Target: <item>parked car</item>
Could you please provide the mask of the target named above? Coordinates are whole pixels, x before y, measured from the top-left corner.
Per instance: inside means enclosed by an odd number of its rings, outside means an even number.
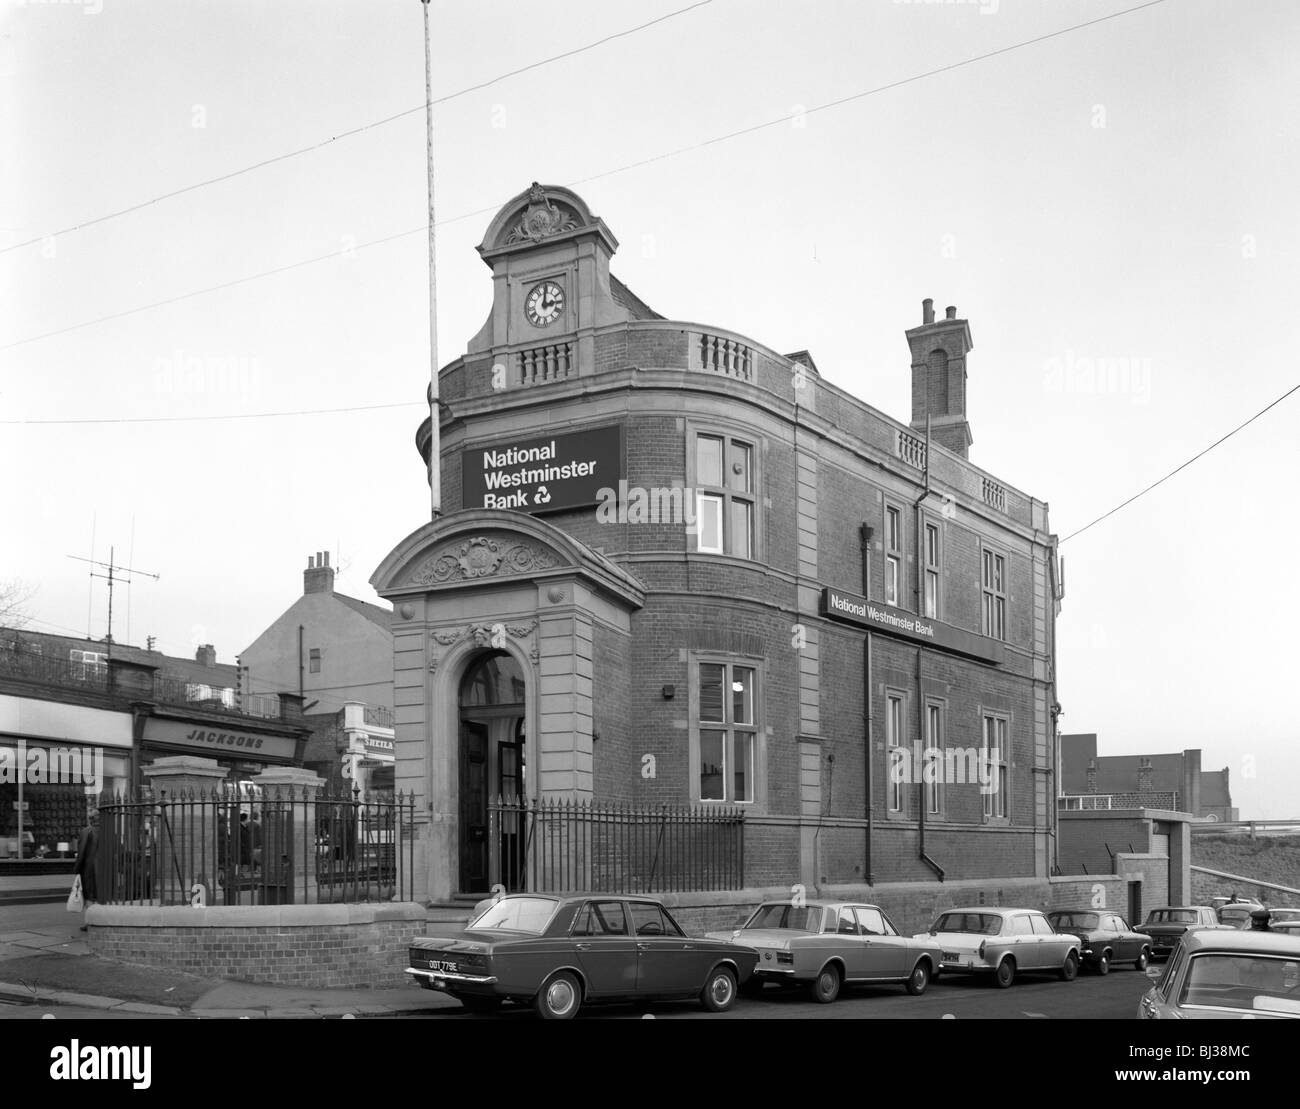
[[[1136,931],[1150,937],[1153,959],[1166,958],[1172,953],[1185,933],[1194,928],[1221,928],[1215,910],[1209,906],[1166,906],[1151,910],[1143,923],[1136,927]]]
[[[1239,901],[1226,904],[1218,908],[1217,912],[1218,922],[1224,926],[1237,929],[1249,929],[1251,925],[1252,914],[1263,908],[1259,903]]]
[[[1217,911],[1230,904],[1248,904],[1256,908],[1263,907],[1261,902],[1254,898],[1250,897],[1243,897],[1233,894],[1225,896],[1217,896],[1210,898],[1209,905]]]
[[[1131,929],[1123,917],[1109,911],[1057,910],[1047,914],[1048,921],[1056,932],[1073,934],[1079,938],[1081,965],[1102,975],[1107,974],[1113,964],[1133,964],[1138,971],[1145,970],[1151,955],[1150,938]]]
[[[1076,977],[1080,963],[1081,942],[1077,936],[1055,931],[1042,912],[1030,909],[981,907],[947,909],[937,917],[927,934],[918,934],[917,939],[929,938],[941,947],[941,972],[988,973],[999,988],[1009,987],[1018,974],[1054,971],[1066,982]]]
[[[940,966],[940,948],[930,937],[914,938],[901,935],[889,917],[877,906],[855,902],[813,901],[802,903],[785,901],[763,903],[736,929],[707,933],[710,938],[734,942],[756,950],[760,956],[748,989],[756,993],[770,982],[804,985],[813,999],[821,1003],[833,1002],[844,985],[902,983],[912,995],[923,994]]]
[[[1300,1019],[1300,935],[1269,930],[1199,929],[1186,933],[1161,974],[1154,966],[1148,973],[1160,975],[1157,983],[1143,996],[1136,1015],[1141,1019],[1166,1019],[1285,1018]]]
[[[748,982],[758,958],[756,951],[727,942],[689,936],[662,905],[650,898],[615,896],[562,897],[530,894],[504,896],[472,919],[461,934],[450,937],[420,937],[411,942],[407,972],[424,988],[446,992],[474,1012],[493,1012],[505,1000],[531,1005],[545,1019],[571,1019],[586,1002],[622,1000],[668,1000],[698,998],[705,1008],[718,1013],[733,1007],[739,987]]]

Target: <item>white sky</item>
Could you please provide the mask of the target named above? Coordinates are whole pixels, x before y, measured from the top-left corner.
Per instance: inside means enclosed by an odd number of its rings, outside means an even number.
[[[779,351],[810,348],[825,376],[894,416],[909,418],[909,363],[903,329],[919,324],[923,296],[970,319],[975,345],[968,364],[974,461],[1052,505],[1052,528],[1064,537],[1196,453],[1298,382],[1291,337],[1300,255],[1296,58],[1300,8],[1287,0],[1174,0],[721,143],[602,177],[614,169],[1123,10],[1123,0],[934,4],[863,0],[716,0],[649,28],[436,106],[441,362],[454,360],[489,311],[489,272],[474,251],[495,208],[533,181],[574,186],[621,240],[613,271],[661,314],[735,329]],[[0,346],[321,255],[329,260],[0,351],[0,574],[35,585],[34,628],[104,635],[106,592],[72,556],[108,555],[162,575],[131,589],[129,639],[181,655],[210,640],[228,662],[299,594],[307,553],[329,548],[343,568],[338,589],[371,600],[368,576],[393,544],[428,518],[427,484],[413,441],[428,375],[425,236],[417,230],[378,247],[349,248],[422,226],[426,203],[423,111],[322,148],[0,257]],[[0,247],[45,235],[423,104],[422,20],[419,0],[28,3],[4,3],[0,20]],[[1064,544],[1067,592],[1059,627],[1063,730],[1099,732],[1102,754],[1203,749],[1206,768],[1230,767],[1234,799],[1246,817],[1300,817],[1294,646],[1298,394],[1134,506]],[[689,6],[689,2],[433,3],[437,98]],[[64,425],[15,422],[229,415],[386,404],[402,408],[280,418]],[[1109,382],[1089,377],[1086,359],[1116,359]],[[125,589],[115,604],[114,632],[127,639]]]

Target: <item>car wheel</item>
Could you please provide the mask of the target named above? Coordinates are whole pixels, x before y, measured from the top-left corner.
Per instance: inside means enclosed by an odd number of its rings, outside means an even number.
[[[1143,947],[1135,961],[1135,966],[1138,971],[1145,971],[1150,959],[1150,952],[1148,948]]]
[[[494,1013],[501,1007],[502,998],[460,995],[457,998],[465,1009],[471,1013]]]
[[[712,1012],[725,1012],[733,1006],[737,995],[737,985],[735,973],[727,966],[718,966],[711,972],[700,996],[704,1008]]]
[[[1059,972],[1061,980],[1066,981],[1072,981],[1077,976],[1079,967],[1079,961],[1078,956],[1074,951],[1070,951],[1067,955],[1065,960]]]
[[[576,1014],[581,1004],[581,988],[577,979],[571,972],[561,971],[552,976],[543,986],[536,996],[534,1003],[538,1015],[544,1019],[570,1019]]]
[[[914,996],[922,995],[928,986],[931,979],[931,974],[928,962],[922,959],[916,965],[907,981],[906,986],[908,993]]]
[[[1014,960],[1008,957],[1003,959],[995,970],[994,981],[998,988],[1007,988],[1012,985],[1015,975],[1015,965]]]
[[[828,1004],[834,1001],[839,993],[841,985],[841,978],[838,968],[833,964],[828,964],[820,972],[809,988],[811,998],[818,1003]]]
[[[1096,972],[1100,975],[1104,975],[1108,974],[1110,967],[1110,959],[1109,952],[1103,952],[1099,957],[1095,965]]]

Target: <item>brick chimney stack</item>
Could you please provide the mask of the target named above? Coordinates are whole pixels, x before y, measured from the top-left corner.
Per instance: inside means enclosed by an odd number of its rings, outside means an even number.
[[[924,435],[928,416],[933,441],[966,459],[973,439],[966,417],[966,355],[973,347],[968,321],[957,318],[956,306],[947,306],[944,320],[935,320],[932,298],[922,301],[923,317],[921,326],[905,331],[912,358],[912,416],[910,425],[915,432]]]
[[[216,664],[216,654],[215,647],[210,644],[204,644],[197,648],[195,657],[197,662],[201,663],[204,667],[214,667]]]
[[[334,589],[335,570],[329,565],[329,552],[318,552],[314,557],[309,555],[307,568],[304,572],[304,593],[308,594],[321,592],[332,593]]]

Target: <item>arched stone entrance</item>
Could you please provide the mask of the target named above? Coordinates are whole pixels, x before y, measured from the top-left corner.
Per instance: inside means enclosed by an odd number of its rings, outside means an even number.
[[[505,650],[495,650],[472,655],[460,682],[458,756],[460,891],[486,893],[497,880],[508,889],[519,888],[522,847],[518,816],[491,813],[491,806],[501,801],[513,805],[526,796],[525,782],[527,763],[526,726],[526,682],[520,663]]]
[[[630,636],[630,614],[644,604],[644,586],[624,570],[545,520],[511,511],[467,509],[424,526],[398,544],[370,579],[377,592],[394,604],[395,788],[416,794],[416,898],[441,902],[460,895],[481,895],[522,865],[522,835],[503,817],[494,835],[487,800],[513,785],[524,799],[593,797],[594,642],[598,625],[605,634]]]

